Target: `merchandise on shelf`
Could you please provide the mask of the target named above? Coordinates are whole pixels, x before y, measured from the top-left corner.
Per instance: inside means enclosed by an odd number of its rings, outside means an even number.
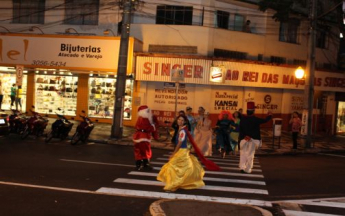
[[[108,118],[112,118],[114,111],[115,93],[116,79],[112,78],[90,77],[89,80],[89,103],[88,101],[89,107],[89,111],[88,115],[91,117]],[[132,99],[133,80],[127,80],[126,83],[125,99],[124,104],[124,119],[131,119]]]
[[[60,113],[59,108],[64,111],[65,115],[76,116],[77,93],[78,77],[72,76],[65,76],[43,75],[36,75],[35,78],[36,83],[35,87],[36,95],[35,106],[37,112],[42,113],[51,114]]]

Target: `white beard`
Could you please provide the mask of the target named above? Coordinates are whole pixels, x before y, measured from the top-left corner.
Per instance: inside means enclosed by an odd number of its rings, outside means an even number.
[[[152,113],[150,109],[149,108],[147,109],[141,110],[138,112],[138,116],[142,117],[143,118],[147,118],[152,125],[153,123]]]

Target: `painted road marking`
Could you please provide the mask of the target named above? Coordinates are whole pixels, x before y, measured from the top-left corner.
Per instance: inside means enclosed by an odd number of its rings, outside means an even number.
[[[330,207],[341,208],[345,208],[345,203],[336,202],[324,201],[318,201],[302,200],[295,200],[293,201],[283,201],[281,202],[293,203],[305,205],[310,205],[317,206]]]
[[[61,161],[70,162],[82,163],[93,164],[101,165],[116,166],[128,167],[132,167],[133,169],[134,165],[119,164],[111,163],[98,162],[88,161],[74,160],[64,159],[60,159]]]
[[[233,159],[228,159],[216,158],[212,158],[211,161],[215,161],[230,162],[239,162],[239,160]],[[167,158],[163,158],[165,159],[161,158],[157,158],[157,160],[170,160]],[[258,164],[259,162],[254,160],[254,164]],[[164,156],[168,156],[170,155],[166,155]]]
[[[327,214],[321,213],[305,212],[300,211],[288,210],[283,210],[283,211],[285,214],[285,216],[340,216],[342,215]]]
[[[208,177],[204,177],[203,180],[208,181],[220,182],[231,183],[251,184],[256,185],[266,185],[265,182],[261,181],[244,180],[234,179],[216,178]],[[141,172],[133,171],[127,174],[131,175],[146,176],[154,177],[157,177],[158,173]]]
[[[223,167],[219,167],[223,170],[235,170],[239,171],[240,170],[239,168],[231,167],[227,167],[221,166]],[[151,160],[150,164],[163,165],[167,163],[161,162],[152,162]],[[252,171],[257,172],[262,172],[262,170],[258,169],[252,169]]]
[[[231,176],[249,177],[254,178],[264,178],[264,176],[263,175],[255,174],[236,173],[228,172],[209,171],[206,170],[205,173],[206,174],[220,175]],[[158,170],[158,171],[162,169],[158,167],[153,167],[154,170]]]
[[[235,163],[230,163],[218,162],[217,160],[216,164],[218,165],[219,164],[233,166],[238,166],[239,164],[239,162]],[[167,161],[170,159],[166,158],[157,158],[154,160],[160,160]],[[253,165],[253,167],[258,168],[260,168],[260,165]]]
[[[268,191],[266,190],[259,189],[241,188],[233,187],[215,186],[205,185],[204,187],[200,188],[197,189],[200,190],[207,190],[218,191],[229,192],[246,193],[259,194],[263,194],[268,195]],[[114,182],[118,183],[135,184],[145,185],[156,186],[164,186],[165,184],[163,182],[146,180],[131,179],[123,178],[119,178],[114,181]]]
[[[319,155],[333,156],[336,157],[345,157],[344,155],[328,154],[323,153],[319,153]]]
[[[142,197],[154,198],[163,199],[182,199],[202,201],[225,203],[240,204],[260,206],[267,207],[272,207],[272,206],[271,202],[259,200],[243,199],[230,198],[222,197],[202,196],[198,195],[193,195],[173,193],[161,192],[144,191],[136,190],[126,190],[124,189],[110,188],[103,187],[96,191],[99,193],[112,194],[116,195]]]

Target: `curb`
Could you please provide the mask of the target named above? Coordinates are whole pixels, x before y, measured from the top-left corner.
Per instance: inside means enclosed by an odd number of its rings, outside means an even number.
[[[165,202],[175,201],[177,200],[173,200],[161,199],[163,200],[159,200],[152,203],[149,208],[149,211],[152,216],[166,216],[166,214],[163,209],[162,210],[161,204]],[[256,209],[258,211],[263,215],[261,216],[273,216],[272,213],[267,210],[261,208],[256,206],[245,205],[237,204],[227,204],[214,202],[214,203],[223,205],[242,206],[244,207]],[[188,201],[204,203],[209,203],[204,201],[187,200]],[[178,201],[187,201],[182,199]],[[199,215],[202,216],[202,215],[203,214]]]

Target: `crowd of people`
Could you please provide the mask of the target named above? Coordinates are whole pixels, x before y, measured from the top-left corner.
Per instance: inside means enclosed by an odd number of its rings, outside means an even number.
[[[192,116],[192,107],[187,107],[185,111],[181,110],[172,125],[174,129],[174,134],[171,141],[174,145],[174,150],[171,155],[168,162],[164,165],[157,176],[157,179],[165,184],[164,190],[173,192],[179,189],[195,189],[204,186],[203,177],[205,172],[203,167],[194,155],[189,153],[193,151],[204,165],[206,169],[216,171],[221,169],[215,163],[204,157],[213,155],[213,148],[212,141],[214,134],[216,138],[215,152],[217,150],[222,158],[231,153],[235,154],[240,151],[239,171],[243,173],[251,173],[252,171],[255,150],[261,146],[260,125],[271,120],[272,114],[269,112],[266,118],[259,118],[254,115],[255,109],[255,102],[247,102],[247,114],[243,116],[241,110],[231,113],[228,111],[222,111],[219,115],[216,123],[216,127],[212,129],[212,122],[207,111],[203,107],[199,107],[197,116]],[[150,161],[152,154],[150,143],[152,138],[157,139],[157,119],[152,114],[150,109],[146,106],[139,106],[138,118],[136,126],[136,131],[133,137],[134,145],[134,152],[137,171],[147,169],[151,170]]]

